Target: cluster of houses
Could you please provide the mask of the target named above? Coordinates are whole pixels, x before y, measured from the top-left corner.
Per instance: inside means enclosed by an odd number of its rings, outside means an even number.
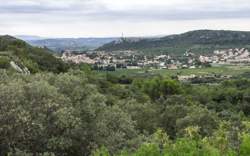
[[[199,67],[197,61],[197,59],[193,57],[191,53],[187,53],[183,56],[178,58],[179,57],[175,57],[168,55],[163,55],[149,56],[137,54],[136,52],[127,50],[129,51],[121,51],[114,53],[110,53],[99,51],[95,52],[91,51],[92,52],[79,53],[68,51],[64,52],[61,57],[62,60],[68,62],[72,62],[77,64],[84,63],[90,64],[95,68],[93,69],[101,70],[118,68],[135,69],[149,68],[154,69],[173,69],[171,70],[182,68],[195,68]]]
[[[234,49],[218,50],[214,51],[213,55],[211,56],[200,56],[199,60],[201,61],[199,62],[204,62],[220,64],[249,64],[250,62],[250,54],[249,50],[245,48],[241,48],[241,49],[236,48]]]
[[[85,63],[90,64],[94,64],[95,62],[94,60],[90,58],[85,54],[77,54],[67,51],[66,53],[65,51],[61,57],[62,60],[66,62],[72,62],[76,64]]]
[[[242,48],[243,49],[238,49],[216,50],[211,56],[196,55],[190,51],[185,52],[182,56],[158,55],[153,56],[141,55],[134,51],[129,50],[125,51],[116,51],[115,53],[111,53],[102,51],[93,51],[81,53],[66,51],[62,54],[61,59],[67,62],[72,62],[77,64],[84,63],[90,64],[97,70],[114,70],[118,68],[135,69],[147,68],[156,69],[173,69],[171,70],[187,68],[192,69],[206,67],[212,64],[231,64],[246,63],[250,63],[250,53],[248,49]]]

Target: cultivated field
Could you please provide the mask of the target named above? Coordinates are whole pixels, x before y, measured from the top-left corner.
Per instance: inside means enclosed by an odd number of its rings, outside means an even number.
[[[97,73],[101,75],[108,73],[113,74],[117,76],[121,76],[123,75],[127,76],[152,75],[160,75],[164,77],[167,77],[179,75],[193,75],[191,74],[198,75],[225,75],[238,76],[245,73],[250,72],[250,66],[234,66],[224,65],[222,66],[206,68],[188,69],[187,69],[167,70],[169,69],[119,69],[115,71],[111,72],[103,71],[98,71]]]

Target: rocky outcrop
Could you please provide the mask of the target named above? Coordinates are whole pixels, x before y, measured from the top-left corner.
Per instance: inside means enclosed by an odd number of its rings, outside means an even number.
[[[30,72],[27,67],[23,66],[25,67],[21,67],[13,61],[10,62],[11,67],[17,71],[17,72],[28,75],[30,74]]]

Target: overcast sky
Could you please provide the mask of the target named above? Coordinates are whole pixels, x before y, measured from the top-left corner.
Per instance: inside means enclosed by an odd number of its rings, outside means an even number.
[[[214,29],[241,30],[250,31],[250,4],[249,0],[6,0],[0,0],[0,34],[21,35],[36,35],[48,37],[92,37],[121,36],[122,32],[126,36],[146,36],[163,35],[179,33],[191,30],[202,29]]]

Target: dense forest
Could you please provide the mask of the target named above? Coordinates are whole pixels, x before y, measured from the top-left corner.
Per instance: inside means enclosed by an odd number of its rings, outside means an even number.
[[[114,41],[110,43],[104,45],[97,50],[111,51],[128,50],[133,50],[145,54],[165,54],[178,55],[182,55],[185,51],[190,50],[195,53],[202,54],[207,54],[211,53],[215,50],[222,49],[236,48],[236,47],[240,48],[244,47],[245,48],[249,48],[250,38],[250,32],[239,31],[205,30],[198,30],[196,31],[192,31],[185,33],[177,35],[172,35],[160,38],[147,38],[134,41],[133,39],[125,38],[122,39],[121,42]]]
[[[250,156],[250,79],[235,77],[233,79],[214,84],[191,84],[179,82],[170,77],[164,77],[160,75],[147,73],[143,76],[116,75],[110,72],[100,74],[93,70],[87,65],[80,65],[66,64],[41,48],[35,48],[19,40],[6,36],[0,41],[1,60],[0,73],[0,156],[6,156],[112,156],[231,156]],[[19,73],[8,67],[10,60],[19,61],[33,71],[29,74]]]

